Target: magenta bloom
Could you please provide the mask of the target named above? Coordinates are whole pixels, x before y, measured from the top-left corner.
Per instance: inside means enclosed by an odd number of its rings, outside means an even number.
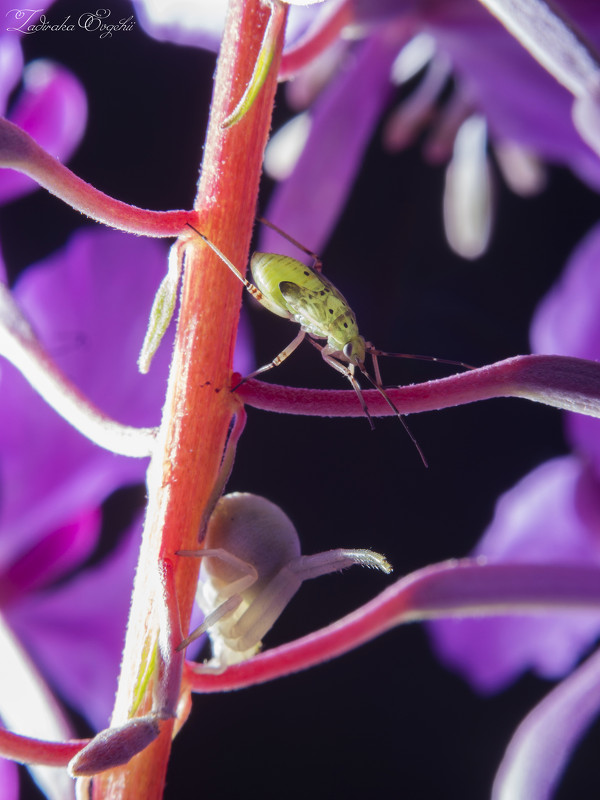
[[[543,464],[500,501],[495,519],[478,550],[483,558],[431,565],[391,583],[379,596],[344,618],[282,646],[269,646],[256,657],[218,675],[184,663],[175,589],[180,518],[168,515],[156,558],[141,560],[138,585],[155,588],[156,566],[164,588],[156,606],[135,593],[131,629],[151,611],[158,642],[152,709],[164,721],[175,715],[183,666],[184,688],[210,692],[266,681],[340,655],[405,622],[456,615],[489,614],[479,628],[459,623],[436,628],[444,652],[481,688],[492,691],[528,668],[552,678],[567,674],[600,631],[597,598],[597,472],[589,431],[578,453]],[[307,99],[304,147],[295,167],[281,183],[268,216],[308,245],[319,249],[335,224],[375,126],[391,101],[392,80],[406,81],[396,57],[425,32],[429,37],[430,57],[414,92],[390,117],[383,136],[391,147],[401,147],[430,125],[425,151],[433,160],[452,156],[456,169],[460,139],[474,124],[483,165],[490,135],[494,148],[508,144],[569,165],[597,184],[597,159],[570,122],[571,97],[540,69],[500,25],[475,2],[356,2],[328,4],[364,25],[362,42],[335,41],[327,82],[311,94],[310,68],[324,76],[315,57],[294,85]],[[143,482],[147,461],[119,457],[94,447],[60,420],[10,367],[3,368],[0,485],[6,501],[0,508],[0,606],[4,628],[28,651],[53,688],[98,728],[105,727],[113,699],[138,542],[139,521],[116,525],[119,543],[102,559],[100,536],[106,500],[120,487]],[[27,271],[14,294],[47,349],[82,392],[113,418],[139,427],[159,424],[170,342],[162,343],[148,377],[138,375],[136,364],[153,296],[166,268],[162,246],[114,233],[77,233],[64,252]],[[253,458],[250,479],[267,486],[269,471],[282,473],[306,518],[301,530],[308,543],[323,519],[324,536],[353,532],[341,516],[350,504],[366,514],[369,536],[396,532],[408,538],[420,528],[400,506],[400,489],[411,482],[391,465],[381,483],[370,474],[377,457],[363,457],[350,432],[341,435],[350,457],[339,459],[322,482],[312,475],[339,447],[328,427],[310,446],[310,468],[301,469],[301,443],[290,434],[259,433],[239,455]],[[425,385],[389,388],[404,414],[506,393],[598,413],[598,375],[588,363],[523,356]],[[172,507],[179,511],[193,494],[197,472],[205,480],[199,446],[213,443],[196,435],[204,422],[191,401],[182,416],[185,446],[158,453],[167,469],[152,471],[148,494],[153,502],[166,491],[186,489]],[[303,395],[311,413],[326,415],[327,403],[358,405],[352,391],[296,390],[251,379],[238,390],[237,399],[259,408],[299,413]],[[569,322],[577,305],[583,340],[594,327],[596,299],[590,275],[568,287],[559,289],[556,304],[540,311],[539,320],[557,315],[546,330],[574,332]],[[231,349],[235,312],[220,331],[221,298],[209,291],[181,317],[180,334],[208,308],[201,320],[226,337],[218,346],[220,376]],[[137,722],[98,736],[83,756],[84,770],[117,763],[106,743],[125,742],[127,758],[152,739],[135,739]],[[186,386],[201,387],[231,414],[231,398],[202,374],[214,331],[182,340],[180,348],[201,371]],[[116,715],[128,716],[131,693],[137,695],[139,670],[125,668]],[[572,723],[572,703],[550,702],[565,717],[571,745],[584,722]],[[365,296],[372,282],[374,302],[388,290],[386,281],[366,273]],[[393,510],[384,527],[371,485]],[[548,612],[557,617],[498,619],[493,614]],[[202,276],[203,258],[188,261],[186,281]],[[5,693],[26,694],[18,675],[6,683]],[[236,442],[246,416],[238,410],[229,444]],[[318,613],[333,612],[334,597],[318,597]],[[157,716],[142,718],[140,730],[151,738]],[[94,209],[117,206],[128,220],[128,209],[104,196]],[[251,200],[242,205],[248,235],[254,213]],[[356,700],[371,705],[367,680],[356,692]],[[170,464],[181,465],[181,480],[165,481]],[[441,104],[440,92],[451,74],[457,80],[452,89]],[[166,220],[189,220],[191,212],[167,212]],[[150,502],[147,521],[154,523],[160,503]],[[192,601],[193,575],[187,573],[186,604]],[[245,136],[241,126],[219,136]],[[256,431],[249,413],[248,445]],[[523,59],[510,80],[504,72]],[[320,5],[304,15],[320,19]],[[406,686],[394,673],[388,685]],[[590,701],[585,707],[590,718],[598,705]],[[356,701],[347,715],[356,725]],[[156,768],[149,750],[145,769]],[[153,215],[129,208],[135,218]],[[541,790],[513,796],[541,797]],[[236,363],[236,369],[246,374],[251,366]],[[332,479],[344,463],[339,485]],[[56,185],[72,185],[64,174]],[[254,155],[257,176],[261,147]],[[240,172],[231,171],[232,190]],[[556,120],[554,138],[546,133]],[[226,217],[235,228],[237,215]]]
[[[306,30],[330,27],[326,39],[330,46],[319,58],[284,59],[283,69],[295,77],[287,89],[291,106],[308,109],[301,123],[275,136],[267,155],[266,166],[280,182],[265,216],[314,250],[321,252],[342,211],[376,126],[385,114],[384,142],[391,151],[408,146],[425,130],[424,156],[435,162],[453,160],[446,185],[445,213],[448,238],[457,250],[472,258],[481,253],[489,237],[493,194],[485,144],[489,138],[510,187],[526,195],[539,190],[545,181],[537,159],[567,165],[594,188],[600,185],[600,166],[596,155],[582,139],[571,120],[572,97],[483,6],[471,0],[368,0],[350,0],[339,5],[331,23],[331,3],[291,8],[287,36],[292,52]],[[141,21],[146,31],[157,38],[215,49],[224,14],[223,4],[212,4],[209,12],[190,5],[184,14],[138,2]],[[600,9],[584,0],[566,0],[561,6],[595,46],[600,45]],[[394,85],[411,78],[421,67],[423,76],[412,93],[393,110],[391,106]],[[466,236],[456,229],[466,218],[479,216],[474,242],[456,242]],[[283,252],[289,247],[268,230],[262,233],[261,250]],[[336,37],[349,24],[364,37],[353,44]],[[475,188],[460,183],[463,166],[477,177]],[[455,82],[449,100],[439,101],[451,78]],[[420,55],[414,55],[418,38]]]
[[[85,565],[100,544],[103,503],[117,488],[143,482],[148,460],[120,457],[89,442],[54,412],[10,364],[3,364],[1,377],[0,482],[3,500],[0,518],[0,610],[7,625],[54,688],[98,730],[107,727],[114,699],[141,533],[141,513],[126,531],[122,529],[115,550],[98,563]],[[166,248],[162,243],[114,232],[83,230],[74,235],[64,250],[29,268],[16,284],[14,295],[45,347],[68,377],[97,405],[120,422],[148,428],[159,423],[171,350],[169,336],[157,354],[148,375],[138,373],[137,360],[154,294],[166,268]],[[248,371],[251,364],[248,350],[237,350],[236,368]],[[9,675],[2,691],[19,694],[19,675]],[[23,733],[32,733],[23,714]],[[15,765],[6,763],[6,769],[11,774]]]
[[[597,420],[577,415],[567,417],[567,435],[575,450],[574,455],[554,459],[541,465],[499,499],[492,523],[475,549],[475,553],[494,561],[527,563],[600,564],[600,461],[600,427]],[[529,668],[547,678],[559,678],[568,673],[600,634],[600,621],[585,614],[558,617],[445,621],[432,624],[431,629],[436,649],[445,662],[462,672],[481,691],[499,690]],[[590,359],[600,359],[600,341],[597,310],[600,302],[600,283],[597,276],[597,266],[600,255],[600,228],[595,228],[577,249],[560,280],[541,303],[532,323],[532,341],[536,352],[577,356]]]
[[[2,2],[0,6],[0,17],[2,24],[0,35],[0,114],[24,129],[48,152],[62,161],[66,161],[78,146],[85,130],[87,118],[87,101],[83,87],[71,71],[57,63],[47,60],[38,60],[24,66],[20,42],[20,32],[9,29],[21,24],[15,16],[18,11],[12,3]],[[37,184],[26,176],[15,171],[4,171],[0,183],[0,203],[8,202],[37,189]],[[15,101],[7,107],[9,96],[20,80],[24,86]]]
[[[137,549],[138,522],[109,559],[69,580],[64,580],[95,551],[101,527],[101,504],[118,487],[143,481],[147,461],[117,456],[91,444],[54,413],[9,364],[2,367],[0,447],[3,456],[0,471],[3,501],[0,519],[1,608],[6,620],[62,695],[96,727],[106,726],[113,701]],[[148,426],[159,422],[168,365],[169,348],[162,349],[148,377],[139,375],[135,365],[153,293],[164,271],[165,249],[161,244],[116,233],[83,231],[74,235],[67,248],[26,271],[15,288],[15,297],[46,347],[66,373],[95,402],[120,421]],[[14,693],[18,688],[12,683],[3,689]],[[132,296],[139,302],[138,310],[132,308]],[[131,269],[134,264],[144,264],[144,270]]]
[[[97,547],[101,524],[101,503],[119,487],[144,482],[147,460],[121,457],[88,442],[49,407],[10,365],[2,366],[0,446],[2,457],[0,469],[3,503],[0,518],[0,563],[2,572],[0,606],[10,624],[66,699],[99,729],[107,723],[114,696],[137,551],[139,519],[112,557],[52,590],[52,585],[82,565]],[[148,428],[159,423],[171,350],[168,341],[159,349],[148,375],[140,375],[136,365],[153,296],[166,268],[166,249],[163,244],[114,232],[84,230],[74,235],[66,248],[27,270],[14,289],[15,298],[62,369],[94,403],[120,422]],[[244,370],[251,368],[248,354],[238,350],[236,368]]]
[[[525,193],[534,190],[522,167],[503,157],[508,148],[528,158],[531,153],[551,163],[566,164],[591,185],[600,186],[600,166],[597,157],[579,135],[571,120],[572,96],[534,60],[491,14],[478,3],[467,0],[423,2],[416,0],[349,3],[356,20],[370,33],[340,57],[338,71],[309,107],[310,132],[292,173],[277,187],[266,216],[319,252],[339,218],[375,127],[382,115],[389,112],[393,86],[390,79],[397,57],[419,32],[430,35],[431,56],[424,77],[413,93],[389,115],[384,131],[385,142],[391,151],[408,145],[426,128],[425,156],[436,162],[450,159],[459,128],[477,113],[486,117],[489,139],[499,147],[498,160],[510,183]],[[600,9],[593,4],[573,0],[562,4],[594,44],[600,44]],[[310,94],[311,75],[304,77],[302,71],[289,88],[293,98]],[[477,152],[480,143],[470,143],[468,157],[480,174],[486,169],[485,155]],[[456,82],[451,97],[443,106],[437,100],[451,75]],[[478,213],[490,199],[486,189],[476,199]],[[272,233],[267,231],[260,247],[273,250]]]

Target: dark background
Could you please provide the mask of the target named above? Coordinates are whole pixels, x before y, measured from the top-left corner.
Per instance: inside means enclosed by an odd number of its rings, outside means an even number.
[[[528,675],[499,696],[482,698],[435,660],[422,626],[401,628],[338,660],[305,673],[239,693],[195,697],[192,717],[174,744],[166,798],[311,797],[485,798],[514,727],[552,685]],[[381,420],[372,433],[364,420],[330,420],[271,415],[251,409],[229,489],[263,494],[282,506],[295,522],[306,554],[338,546],[369,547],[385,552],[399,576],[432,562],[469,553],[490,520],[496,497],[543,460],[566,451],[559,411],[508,398],[410,418],[410,425],[431,464],[427,471],[396,420]],[[383,350],[424,353],[481,364],[529,351],[528,326],[535,305],[559,273],[572,248],[597,219],[598,199],[564,170],[551,170],[548,191],[532,201],[515,198],[498,182],[496,230],[488,256],[471,263],[452,255],[445,242],[441,222],[443,169],[424,165],[418,148],[393,156],[383,152],[377,130],[344,213],[324,253],[325,271],[352,302],[364,334]],[[84,32],[36,34],[23,42],[27,59],[50,56],[70,67],[84,83],[90,104],[89,126],[82,145],[69,165],[75,172],[110,195],[146,208],[189,208],[193,200],[214,69],[213,54],[153,41],[138,29],[101,40]],[[12,269],[21,269],[63,245],[82,218],[42,191],[3,208],[0,229],[5,259]],[[267,638],[267,646],[287,641],[325,624],[371,598],[388,584],[384,576],[357,569],[306,584]],[[303,347],[268,380],[303,386],[347,388],[309,346]],[[593,796],[600,788],[596,754],[600,732],[597,724],[571,762],[558,798]],[[268,361],[294,336],[291,326],[245,301],[254,331],[257,365]],[[381,366],[387,383],[404,383],[447,374],[438,365],[386,360]],[[53,22],[85,10],[73,2],[56,2],[47,13]],[[111,19],[129,16],[132,7],[112,1]],[[282,91],[274,127],[288,116]],[[143,490],[119,496],[140,504]],[[270,187],[265,180],[263,210]],[[111,521],[118,503],[109,503]]]

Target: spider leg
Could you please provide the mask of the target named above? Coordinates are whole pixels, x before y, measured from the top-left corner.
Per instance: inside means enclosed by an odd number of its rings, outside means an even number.
[[[342,570],[353,565],[357,565],[380,570],[388,574],[392,571],[391,565],[381,554],[365,549],[335,549],[311,555],[299,557],[289,564],[289,568],[303,580],[311,579],[329,573]]]
[[[242,593],[256,582],[258,575],[254,566],[224,549],[217,548],[192,551],[183,550],[177,551],[178,555],[190,557],[217,558],[239,570],[242,574],[240,578],[229,583],[219,591],[218,598],[225,600],[216,609],[206,616],[201,625],[196,628],[177,646],[176,650],[180,651],[186,648],[190,643],[198,638],[216,623],[236,610],[242,601]]]
[[[233,595],[206,617],[202,623],[197,627],[176,647],[176,651],[180,652],[186,648],[219,621],[236,610],[242,601],[241,595]]]
[[[246,610],[228,631],[229,646],[236,651],[245,651],[259,644],[263,637],[272,626],[302,584],[302,579],[292,572],[288,566],[284,566],[280,570],[253,600]]]
[[[205,537],[207,527],[209,519],[219,499],[222,495],[232,470],[235,459],[237,444],[246,424],[247,415],[242,404],[234,415],[234,422],[231,428],[224,451],[218,474],[203,514],[199,528],[198,538],[198,542],[201,543]]]
[[[360,565],[378,569],[388,573],[393,569],[382,555],[369,550],[352,550],[336,549],[308,556],[298,556],[281,569],[254,599],[248,608],[231,628],[228,634],[236,641],[230,645],[234,650],[245,650],[259,643],[272,626],[301,585],[303,581],[346,568],[355,565]]]
[[[258,574],[256,569],[253,565],[230,552],[221,548],[213,549],[187,550],[177,551],[177,555],[186,557],[207,558],[216,558],[239,570],[242,575],[240,578],[227,584],[227,586],[220,589],[218,594],[219,598],[228,599],[231,595],[241,593],[254,584],[258,578]]]

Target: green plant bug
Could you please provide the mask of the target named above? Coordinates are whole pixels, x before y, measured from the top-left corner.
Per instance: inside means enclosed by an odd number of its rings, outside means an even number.
[[[293,353],[308,334],[308,341],[319,350],[324,361],[347,378],[355,391],[365,415],[373,429],[374,424],[355,374],[356,367],[380,394],[399,419],[416,448],[425,466],[427,462],[419,445],[409,429],[403,417],[383,388],[377,356],[386,356],[422,359],[469,368],[467,364],[434,357],[385,352],[377,349],[360,334],[355,314],[342,294],[322,273],[322,263],[319,257],[272,223],[263,218],[257,219],[271,228],[313,259],[313,265],[309,266],[291,257],[279,254],[255,252],[251,257],[250,268],[255,284],[250,282],[211,240],[191,225],[187,223],[220,258],[244,285],[247,290],[256,300],[273,313],[300,325],[300,330],[294,340],[271,361],[244,378],[242,382],[279,365]],[[372,357],[374,377],[370,375],[365,366],[366,353]],[[316,339],[326,339],[326,344],[320,344]]]

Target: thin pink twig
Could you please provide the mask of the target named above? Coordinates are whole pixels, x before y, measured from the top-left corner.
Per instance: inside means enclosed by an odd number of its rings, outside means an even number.
[[[524,614],[568,612],[585,609],[600,611],[600,570],[596,568],[543,564],[482,564],[479,559],[451,560],[427,567],[407,576],[352,613],[324,628],[290,643],[264,652],[246,661],[229,667],[219,674],[202,670],[202,666],[187,662],[187,678],[193,691],[205,693],[237,689],[279,678],[329,660],[353,649],[403,623],[455,616],[487,616],[503,614]]]
[[[66,742],[47,741],[31,738],[0,729],[0,752],[1,756],[20,763],[53,766],[66,766],[69,762],[90,740],[77,740]]]
[[[527,355],[515,357],[446,378],[394,388],[387,388],[386,392],[402,414],[430,411],[497,397],[521,397],[565,410],[573,411],[591,416],[600,417],[600,363],[566,356]],[[314,390],[275,385],[256,380],[248,380],[235,391],[244,402],[253,407],[268,411],[291,414],[332,417],[360,417],[364,414],[353,390]],[[363,394],[372,416],[388,416],[394,413],[375,390],[365,390]]]

